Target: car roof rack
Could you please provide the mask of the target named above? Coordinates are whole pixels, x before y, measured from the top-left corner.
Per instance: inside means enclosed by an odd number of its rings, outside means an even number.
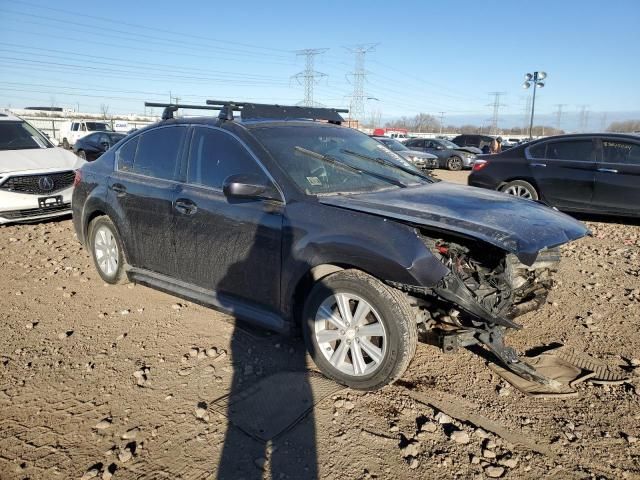
[[[207,106],[199,105],[177,104],[169,103],[145,102],[145,107],[165,107],[162,116],[162,120],[174,119],[174,112],[180,108],[187,109],[219,110],[219,108]]]
[[[245,102],[238,102],[227,100],[207,100],[206,104],[220,110],[219,118],[226,120],[234,120],[233,111],[240,111],[242,120],[257,119],[300,119],[323,120],[340,125],[344,120],[340,113],[348,113],[348,109],[338,109],[319,107],[293,106],[274,104],[265,104]]]

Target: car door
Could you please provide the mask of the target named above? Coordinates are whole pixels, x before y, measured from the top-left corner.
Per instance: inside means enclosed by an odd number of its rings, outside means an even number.
[[[250,174],[262,179],[266,183],[272,183],[265,171],[244,144],[228,132],[215,127],[195,126],[189,148],[187,180],[177,200],[176,219],[177,277],[181,280],[208,290],[214,290],[223,305],[225,296],[245,303],[273,309],[279,308],[282,222],[282,203],[257,199],[228,199],[223,192],[223,181],[233,174]]]
[[[425,151],[425,140],[423,139],[413,139],[406,142],[405,141],[405,145],[409,148],[413,150],[421,151]]]
[[[133,266],[172,276],[175,270],[176,258],[173,209],[184,174],[184,169],[181,161],[188,127],[172,125],[155,128],[134,137],[119,148],[116,153],[116,169],[108,181],[109,195],[109,203],[114,207],[120,218],[118,226],[125,245],[128,263]]]
[[[578,210],[588,210],[591,205],[596,164],[595,159],[595,146],[592,138],[581,137],[572,139],[560,139],[536,144],[527,149],[528,164],[537,186],[538,192],[546,202],[559,208],[566,208]]]
[[[613,212],[625,214],[640,215],[640,140],[622,139],[614,137],[602,137],[599,141],[599,151],[597,167],[595,175],[593,203],[594,209],[604,212]]]

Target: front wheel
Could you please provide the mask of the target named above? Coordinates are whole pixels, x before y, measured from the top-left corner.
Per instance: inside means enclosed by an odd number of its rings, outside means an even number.
[[[316,365],[329,378],[355,389],[366,390],[375,390],[400,378],[407,368],[415,352],[417,341],[417,331],[416,314],[405,294],[384,284],[375,278],[358,270],[345,270],[326,276],[314,285],[305,303],[303,322],[303,329],[306,345]]]
[[[94,262],[100,276],[105,282],[112,284],[126,283],[127,279],[125,268],[125,263],[122,245],[120,238],[113,222],[107,216],[101,216],[93,220],[89,226],[89,245]]]
[[[463,162],[461,158],[457,156],[453,156],[448,159],[447,164],[447,168],[450,170],[454,171],[458,171],[462,170],[463,166]]]
[[[518,197],[531,200],[538,200],[539,196],[534,186],[527,182],[523,180],[515,180],[508,183],[501,187],[500,191]]]

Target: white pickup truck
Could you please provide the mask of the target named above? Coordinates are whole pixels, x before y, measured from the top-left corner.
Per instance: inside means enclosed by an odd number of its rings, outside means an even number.
[[[82,138],[95,131],[113,131],[109,123],[105,121],[83,120],[67,122],[61,126],[58,136],[60,142],[65,149],[68,149],[72,147],[78,139]]]

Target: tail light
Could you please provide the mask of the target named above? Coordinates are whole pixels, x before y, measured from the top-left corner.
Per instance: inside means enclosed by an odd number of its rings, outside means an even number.
[[[477,159],[474,163],[472,169],[474,171],[479,171],[489,165],[489,161],[480,159]]]
[[[80,170],[76,170],[75,173],[74,181],[73,182],[73,186],[76,187],[81,181],[81,172]]]

